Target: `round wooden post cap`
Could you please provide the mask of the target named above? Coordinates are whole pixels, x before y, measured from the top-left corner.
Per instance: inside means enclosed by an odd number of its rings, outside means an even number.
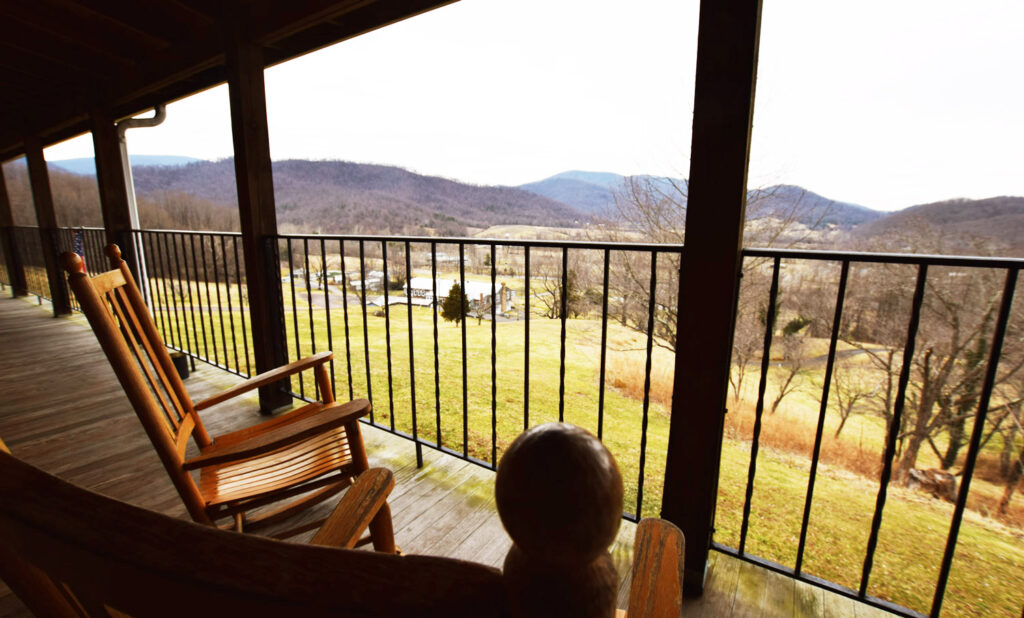
[[[108,257],[114,260],[121,260],[121,251],[118,245],[114,243],[108,244],[105,249],[105,252]]]
[[[82,258],[77,254],[67,250],[60,255],[60,263],[65,271],[70,274],[75,274],[84,272],[84,264]]]
[[[520,435],[507,450],[498,467],[495,490],[498,511],[504,526],[516,545],[533,559],[560,564],[581,564],[590,562],[607,549],[614,540],[620,525],[623,502],[623,483],[616,462],[605,446],[591,434],[579,427],[562,423],[550,423],[532,428]]]

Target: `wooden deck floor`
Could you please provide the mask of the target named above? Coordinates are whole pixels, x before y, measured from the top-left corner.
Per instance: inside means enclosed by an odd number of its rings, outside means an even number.
[[[0,299],[0,435],[16,456],[77,485],[184,520],[188,516],[82,315],[53,319],[46,305],[37,306],[34,301],[10,298],[7,291]],[[416,469],[413,444],[382,431],[366,427],[364,437],[372,465],[388,467],[395,473],[396,487],[390,499],[397,542],[405,552],[455,557],[500,567],[510,543],[494,508],[493,473],[473,464],[424,448],[425,467]],[[713,551],[705,596],[687,603],[687,615],[721,616],[881,616],[883,612]],[[246,409],[212,410],[203,417],[212,435],[258,422],[255,406]],[[213,367],[201,366],[186,384],[196,398],[230,384],[235,378]],[[612,554],[622,575],[620,606],[625,604],[634,525],[624,522]],[[29,615],[15,597],[0,582],[0,617]]]

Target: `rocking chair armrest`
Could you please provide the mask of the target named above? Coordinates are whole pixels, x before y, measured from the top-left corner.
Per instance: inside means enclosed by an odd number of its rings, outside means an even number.
[[[629,618],[652,616],[679,616],[682,612],[683,590],[683,568],[685,541],[682,531],[672,523],[661,519],[648,518],[641,521],[636,530],[628,610],[626,614]]]
[[[366,399],[359,399],[350,402],[329,404],[318,412],[300,420],[291,423],[280,425],[246,439],[218,448],[216,441],[198,456],[187,460],[182,464],[185,471],[258,456],[282,447],[306,440],[354,421],[369,413],[370,405]]]
[[[387,498],[394,487],[394,481],[392,471],[382,468],[372,468],[361,473],[342,498],[337,506],[312,539],[310,544],[344,548],[353,548],[382,507],[386,506]]]
[[[198,411],[208,408],[253,390],[276,382],[284,378],[323,364],[332,359],[332,352],[325,351],[260,374],[249,379],[216,395],[195,404],[194,409]]]

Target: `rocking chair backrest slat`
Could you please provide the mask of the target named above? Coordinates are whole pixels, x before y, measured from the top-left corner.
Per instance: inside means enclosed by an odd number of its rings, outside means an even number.
[[[177,439],[176,432],[180,426],[184,414],[181,402],[177,400],[176,394],[170,389],[166,374],[162,369],[154,351],[145,336],[141,336],[138,319],[128,306],[122,289],[115,289],[105,294],[107,306],[111,308],[119,323],[125,340],[129,345],[138,366],[147,380],[150,389],[155,395],[163,410],[165,420],[171,425],[172,434]]]
[[[182,467],[185,447],[191,435],[204,447],[209,440],[164,346],[152,323],[152,319],[127,269],[113,245],[107,249],[117,254],[119,269],[96,276],[105,292],[104,294],[82,270],[80,257],[72,253],[62,254],[62,262],[68,274],[68,282],[134,409],[193,519],[206,523],[211,522],[205,511],[205,504],[193,479]]]

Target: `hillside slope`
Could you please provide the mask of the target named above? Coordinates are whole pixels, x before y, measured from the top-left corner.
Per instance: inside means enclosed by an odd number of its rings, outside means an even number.
[[[496,223],[568,226],[583,224],[589,217],[571,206],[512,187],[488,187],[469,185],[442,178],[419,175],[396,167],[333,161],[286,160],[273,163],[273,170],[279,223],[299,225],[306,229],[327,232],[410,232],[428,228],[459,234],[465,226],[486,227]],[[232,204],[236,201],[233,160],[213,161],[174,167],[163,166],[140,168],[135,175],[136,190],[143,195],[164,192],[183,191],[216,203]]]
[[[955,199],[909,207],[872,222],[857,227],[854,232],[859,239],[904,236],[909,244],[913,244],[912,237],[921,235],[923,228],[931,228],[936,235],[944,239],[950,251],[957,252],[969,251],[980,242],[993,241],[1010,250],[1012,255],[1024,254],[1024,197],[1001,196],[979,200]],[[911,246],[903,250],[912,250]]]

